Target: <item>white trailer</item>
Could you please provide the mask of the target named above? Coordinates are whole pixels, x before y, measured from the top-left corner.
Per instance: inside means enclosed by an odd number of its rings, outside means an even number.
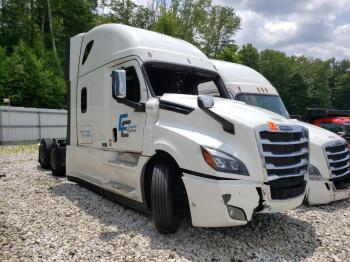
[[[69,62],[66,75],[69,86],[69,119],[67,140],[58,143],[48,139],[42,141],[40,149],[40,163],[50,165],[54,174],[58,175],[66,173],[68,179],[87,186],[101,194],[136,209],[152,213],[156,227],[162,233],[172,233],[176,231],[183,212],[189,210],[193,226],[208,227],[217,227],[245,225],[256,212],[270,213],[283,211],[300,206],[305,196],[308,159],[308,133],[306,129],[276,114],[265,111],[231,100],[221,78],[208,58],[194,46],[184,41],[153,32],[116,24],[106,24],[71,38],[67,54]],[[295,145],[304,152],[302,161],[293,162],[292,156],[295,152]],[[209,94],[204,87],[210,82],[214,87]]]
[[[350,154],[347,145],[347,141],[341,137],[320,127],[296,120],[290,120],[295,123],[303,126],[309,130],[310,150],[309,180],[306,200],[311,205],[324,204],[343,199],[348,198],[350,194]],[[287,118],[290,117],[277,91],[265,77],[256,71],[246,66],[238,64],[215,60],[212,60],[212,62],[223,79],[227,88],[232,98],[244,102],[248,104],[274,112]]]

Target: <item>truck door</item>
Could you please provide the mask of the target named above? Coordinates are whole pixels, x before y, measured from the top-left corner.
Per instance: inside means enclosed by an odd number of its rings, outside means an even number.
[[[120,152],[128,152],[141,153],[142,149],[143,131],[145,126],[146,114],[144,110],[136,109],[134,104],[139,105],[147,100],[147,91],[140,67],[136,60],[132,60],[114,67],[110,72],[108,72],[110,80],[110,88],[112,85],[111,76],[112,70],[123,69],[126,71],[126,83],[127,89],[126,98],[122,99],[114,98],[112,96],[112,91],[110,91],[110,98],[111,104],[108,110],[110,114],[106,137],[107,148]]]

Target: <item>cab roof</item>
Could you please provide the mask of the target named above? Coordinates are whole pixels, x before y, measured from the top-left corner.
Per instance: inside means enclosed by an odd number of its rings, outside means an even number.
[[[96,27],[83,35],[83,40],[80,61],[81,70],[80,75],[86,74],[96,68],[116,60],[131,56],[137,56],[143,61],[147,61],[154,60],[182,64],[191,65],[205,69],[215,71],[214,67],[204,53],[191,44],[183,40],[174,38],[163,34],[119,24],[106,24]],[[89,43],[93,42],[91,50],[86,62],[82,66],[84,51]]]
[[[227,87],[232,90],[236,94],[242,92],[252,93],[273,94],[275,95],[279,93],[272,85],[263,75],[251,68],[240,64],[223,61],[211,59],[211,61],[214,65],[217,71],[223,79]]]

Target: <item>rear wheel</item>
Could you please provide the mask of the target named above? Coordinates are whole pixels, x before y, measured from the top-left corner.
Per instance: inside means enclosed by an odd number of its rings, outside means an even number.
[[[57,142],[55,140],[52,144],[50,157],[51,163],[51,170],[53,175],[56,176],[64,176],[66,172],[65,167],[65,150],[64,148],[60,148]]]
[[[44,138],[46,139],[41,139],[39,149],[39,162],[42,168],[45,169],[49,169],[50,167],[50,154],[53,140],[48,138]]]
[[[182,212],[178,208],[177,197],[177,192],[179,181],[178,182],[179,177],[177,173],[177,169],[170,165],[166,165],[163,161],[155,164],[153,170],[151,186],[151,198],[152,212],[154,220],[155,225],[160,233],[164,234],[168,234],[175,233],[177,230],[179,225],[181,214]]]

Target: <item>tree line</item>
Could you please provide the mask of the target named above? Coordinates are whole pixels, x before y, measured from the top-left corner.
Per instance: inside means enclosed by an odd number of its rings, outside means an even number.
[[[240,18],[232,7],[213,4],[211,0],[149,0],[146,5],[137,5],[133,0],[77,0],[73,1],[61,0],[0,0],[0,105],[4,98],[10,98],[11,105],[16,106],[55,108],[65,108],[66,89],[63,72],[65,39],[104,23],[121,23],[162,33],[186,40],[199,48],[209,57],[244,64],[261,72],[279,91],[291,114],[302,114],[307,107],[321,107],[347,109],[350,99],[350,60],[336,61],[333,57],[325,61],[320,59],[302,56],[288,56],[281,52],[269,49],[259,51],[249,43],[240,47],[234,41],[235,34],[241,29]]]

